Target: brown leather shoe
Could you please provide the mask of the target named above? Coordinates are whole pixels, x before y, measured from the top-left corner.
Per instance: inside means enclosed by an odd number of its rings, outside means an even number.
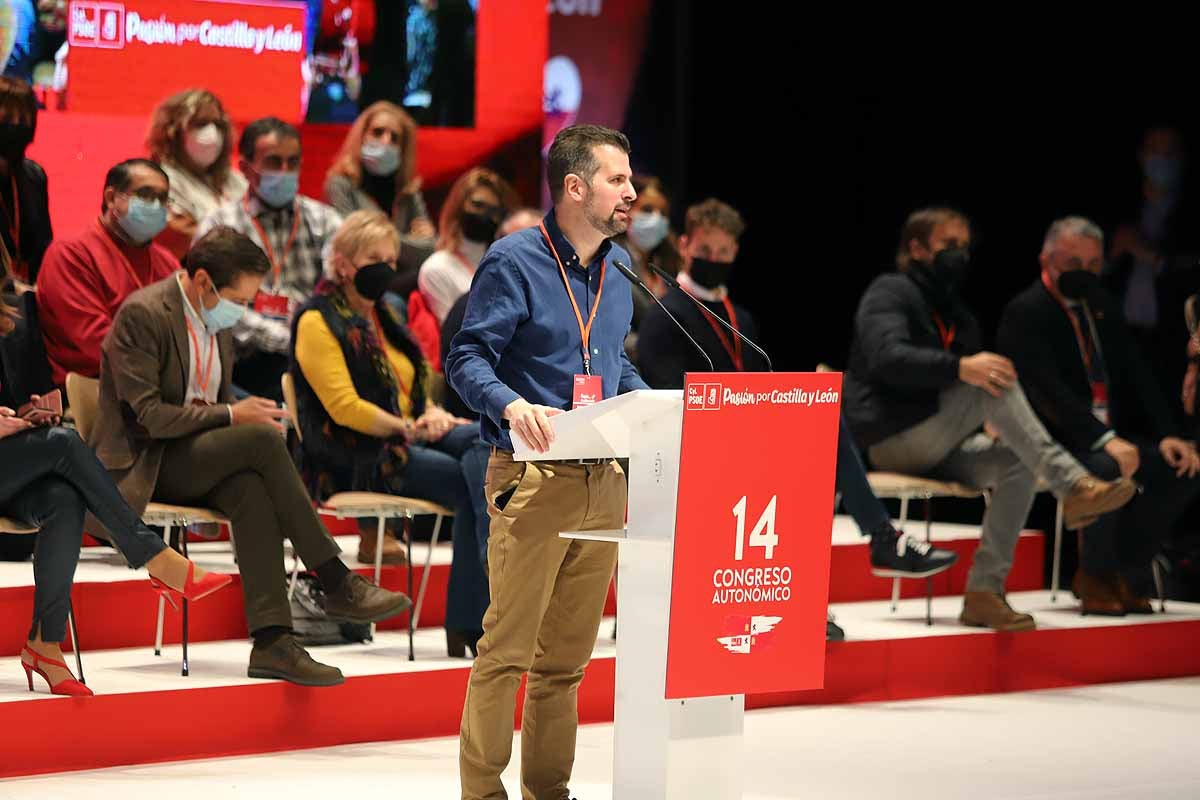
[[[964,594],[964,605],[959,620],[964,625],[990,628],[997,631],[1010,632],[1032,630],[1036,628],[1036,623],[1031,615],[1015,612],[1001,593],[969,591]]]
[[[1089,524],[1102,514],[1118,509],[1130,501],[1136,493],[1137,485],[1129,479],[1121,478],[1115,481],[1103,481],[1090,476],[1079,480],[1064,499],[1064,523],[1066,528],[1074,530]]]
[[[1117,575],[1113,582],[1115,594],[1127,614],[1151,614],[1155,613],[1150,599],[1137,593],[1123,576]]]
[[[383,550],[382,565],[403,565],[407,563],[406,554],[404,547],[391,531],[385,531],[383,542]],[[363,532],[360,537],[360,542],[356,560],[361,564],[374,566],[376,557],[377,533],[373,531],[369,533]]]
[[[1080,601],[1082,615],[1092,615],[1120,617],[1125,615],[1126,611],[1114,588],[1113,581],[1109,578],[1089,574],[1080,569],[1076,572],[1071,585],[1072,591]]]
[[[380,622],[407,610],[412,606],[411,600],[405,594],[384,589],[374,584],[357,574],[351,573],[344,580],[338,591],[325,593],[324,610],[329,618],[340,621],[360,623]]]
[[[250,678],[281,679],[302,686],[332,686],[344,683],[344,677],[339,669],[316,661],[296,641],[291,633],[281,636],[269,645],[261,646],[256,643],[252,650],[247,673]]]

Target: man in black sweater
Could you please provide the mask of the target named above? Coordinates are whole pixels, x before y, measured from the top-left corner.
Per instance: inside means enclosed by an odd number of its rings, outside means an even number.
[[[1064,502],[1065,516],[1070,522],[1089,521],[1128,502],[1136,489],[1130,480],[1099,481],[1052,438],[1030,408],[1010,360],[982,350],[979,324],[958,291],[969,268],[970,227],[965,215],[949,209],[931,208],[912,213],[902,229],[896,260],[898,271],[880,275],[867,289],[856,313],[854,339],[844,386],[844,410],[852,430],[877,468],[950,480],[991,490],[991,502],[982,522],[982,539],[969,574],[960,622],[1009,632],[1035,628],[1033,617],[1014,611],[1005,600],[1005,583],[1039,478]]]
[[[760,355],[744,345],[740,339],[706,316],[683,292],[689,293],[751,340],[757,340],[757,327],[749,311],[731,301],[726,284],[738,253],[738,241],[745,228],[741,215],[731,206],[711,198],[688,209],[685,220],[685,233],[678,238],[682,263],[677,279],[682,289],[671,289],[661,301],[682,324],[711,358],[716,372],[763,371],[767,365]],[[662,310],[655,305],[647,314],[639,331],[638,368],[646,383],[654,388],[683,388],[685,372],[709,372],[709,365]]]
[[[1056,220],[1046,235],[1040,257],[1042,275],[1005,308],[998,334],[998,345],[1020,371],[1029,402],[1052,435],[1097,476],[1133,478],[1144,487],[1142,495],[1117,512],[1104,515],[1087,527],[1080,567],[1071,583],[1085,613],[1116,616],[1153,613],[1147,595],[1150,561],[1175,522],[1200,491],[1200,459],[1193,445],[1182,439],[1171,409],[1112,296],[1102,288],[1099,277],[1103,264],[1103,233],[1097,225],[1079,216]]]

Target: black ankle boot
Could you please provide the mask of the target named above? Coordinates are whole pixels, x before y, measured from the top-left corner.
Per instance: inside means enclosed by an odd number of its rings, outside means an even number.
[[[447,653],[450,658],[465,658],[467,648],[471,653],[472,657],[477,657],[477,643],[483,632],[477,631],[462,631],[446,629]]]

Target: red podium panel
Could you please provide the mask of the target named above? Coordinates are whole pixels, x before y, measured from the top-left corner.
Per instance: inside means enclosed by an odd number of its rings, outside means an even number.
[[[832,518],[842,376],[838,373],[699,373],[686,376],[667,662],[666,699],[821,688],[824,681],[825,624],[828,593]]]

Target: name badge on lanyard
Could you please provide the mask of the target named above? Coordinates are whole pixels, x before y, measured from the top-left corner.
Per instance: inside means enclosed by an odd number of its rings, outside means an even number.
[[[1109,411],[1108,396],[1106,383],[1101,381],[1091,383],[1092,399],[1092,412],[1096,419],[1106,426],[1111,426]]]
[[[590,332],[596,317],[602,294],[607,263],[602,261],[596,297],[586,325],[577,302],[571,289],[565,268],[543,223],[540,228],[557,262],[566,290],[577,320],[581,339],[582,357],[584,373],[573,375],[573,393],[572,408],[578,408],[597,403],[604,399],[602,377],[591,372]]]
[[[288,322],[292,309],[292,301],[284,295],[272,294],[260,291],[254,298],[254,310],[264,316],[280,321]]]
[[[287,263],[293,249],[300,225],[301,209],[298,198],[293,205],[293,224],[282,253],[277,256],[265,230],[251,212],[247,198],[243,198],[243,206],[247,216],[258,234],[264,251],[272,267],[273,280],[272,287],[278,293],[281,289],[281,274],[283,265]],[[261,291],[255,297],[253,307],[257,313],[277,321],[285,322],[289,320],[296,304],[284,294]]]

